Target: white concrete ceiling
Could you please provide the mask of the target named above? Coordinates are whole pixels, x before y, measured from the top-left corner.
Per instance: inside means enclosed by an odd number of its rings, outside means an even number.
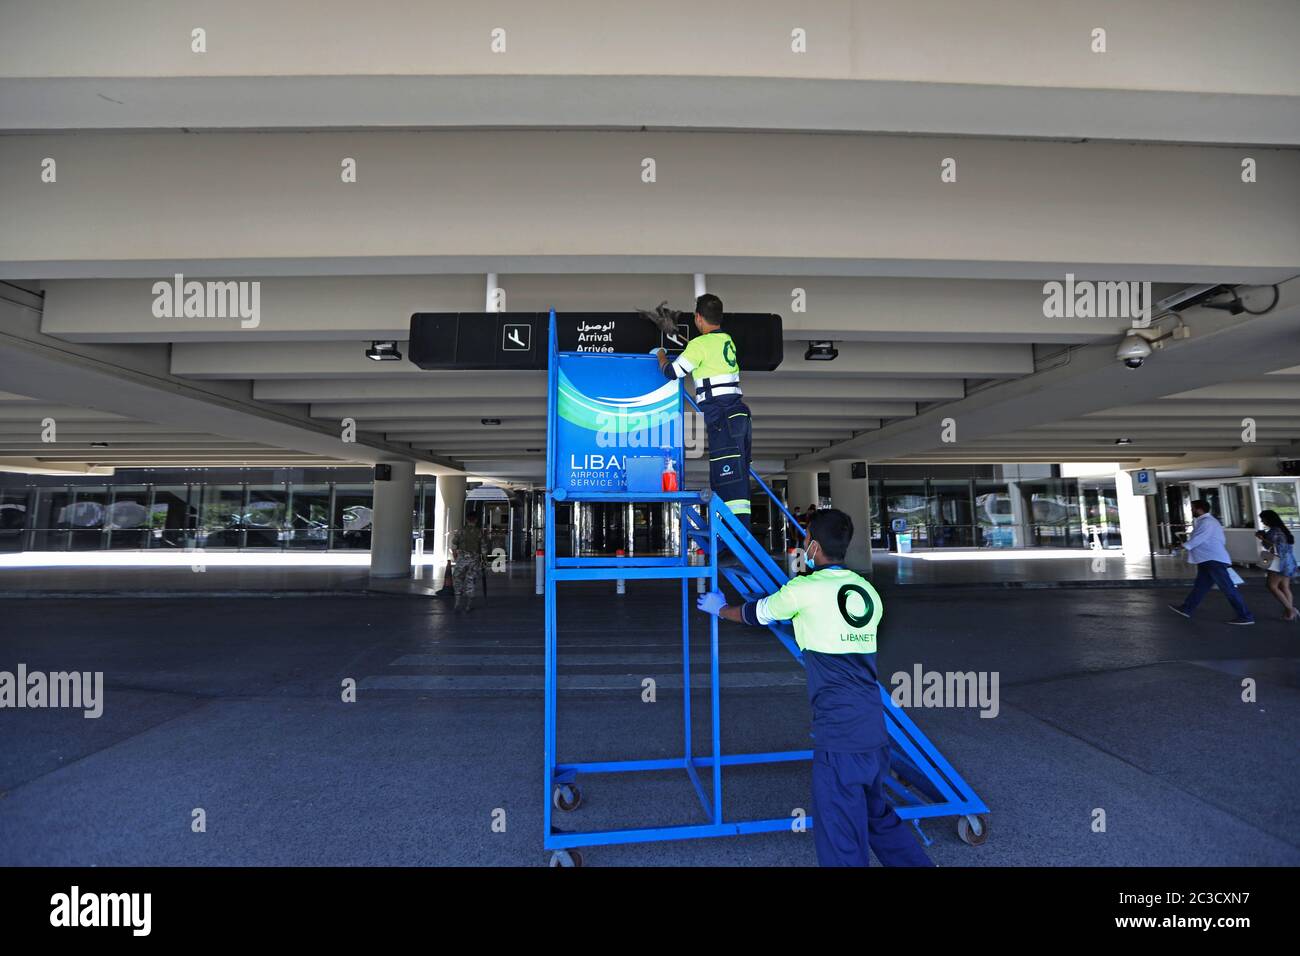
[[[545,407],[538,373],[433,373],[362,357],[370,339],[404,339],[412,311],[481,311],[486,271],[498,274],[510,310],[626,310],[667,299],[687,307],[697,271],[732,309],[783,315],[787,358],[777,373],[746,375],[761,468],[820,467],[836,457],[887,461],[1204,461],[1288,451],[1300,437],[1300,319],[1293,278],[1300,272],[1300,5],[1259,0],[1144,0],[1102,7],[1003,0],[996,11],[952,0],[815,0],[809,3],[665,0],[651,6],[507,1],[484,8],[378,0],[364,6],[237,0],[203,9],[68,1],[0,7],[0,277],[43,289],[43,297],[0,285],[0,440],[0,459],[90,463],[106,441],[124,463],[190,461],[372,462],[408,456],[425,468],[531,480],[540,477]],[[1283,284],[1283,301],[1265,317],[1189,312],[1192,339],[1172,341],[1136,373],[1118,367],[1113,352],[1127,320],[1045,318],[1043,282],[1079,278],[1154,282],[1156,295],[1194,283]],[[255,329],[231,321],[155,317],[151,284],[173,276],[260,281],[261,313]],[[30,416],[54,406],[69,443],[56,452],[30,444]],[[836,341],[836,362],[805,363],[802,351],[810,339]],[[357,444],[342,443],[339,424],[350,417],[361,431]],[[509,33],[508,53],[490,52],[493,27]],[[339,181],[342,158],[357,160],[357,183]],[[208,53],[190,52],[193,28],[207,31]],[[806,31],[808,53],[790,51],[791,29]],[[1243,417],[1256,419],[1257,443],[1242,443]],[[940,442],[939,424],[954,419],[958,441]],[[645,157],[656,160],[656,182],[640,179]],[[1091,48],[1096,27],[1107,31],[1106,53]],[[940,179],[944,160],[956,160],[956,182]],[[57,161],[57,182],[41,180],[46,159]]]
[[[1300,278],[1281,285],[1276,306],[1264,316],[1233,316],[1198,308],[1183,314],[1191,338],[1168,340],[1137,370],[1116,362],[1113,344],[1083,346],[1043,355],[1034,373],[1009,382],[992,383],[957,401],[939,404],[911,418],[897,420],[873,432],[800,457],[793,466],[812,467],[831,458],[854,457],[891,461],[1044,461],[1093,460],[1108,453],[1123,461],[1152,465],[1180,459],[1294,456],[1300,453],[1300,376],[1295,364],[1300,358]],[[1245,296],[1249,308],[1261,310],[1274,299],[1271,290],[1255,290]]]
[[[317,0],[230,0],[218,5],[109,5],[91,0],[62,0],[58,3],[14,2],[0,8],[0,97],[4,128],[24,130],[454,127],[739,129],[909,133],[1295,145],[1300,138],[1295,102],[1300,86],[1295,56],[1300,7],[1268,0],[1136,0],[1122,4],[1045,4],[1038,0],[1000,0],[995,8],[950,0],[809,0],[794,6],[773,0],[664,0],[646,5],[579,0],[547,5],[511,0],[476,7],[454,2],[391,0],[321,6]],[[197,54],[190,43],[193,29],[203,29],[208,48]],[[1104,50],[1094,42],[1097,29],[1105,31]]]
[[[183,77],[23,78],[0,82],[1,129],[25,132],[77,130],[275,130],[328,129],[531,128],[775,131],[949,135],[1277,146],[1300,146],[1297,95],[1253,95],[1155,90],[1131,91],[861,80],[716,77],[457,76],[439,77]]]
[[[0,394],[0,470],[81,472],[90,469],[159,465],[189,466],[247,464],[299,465],[338,464],[336,459],[290,451],[273,446],[170,427],[91,409],[57,405],[8,392]]]
[[[1193,338],[1169,342],[1140,371],[1122,369],[1112,353],[1126,325],[1116,321],[1043,319],[1038,283],[840,279],[828,284],[835,294],[821,295],[817,280],[805,281],[810,306],[787,333],[786,360],[777,372],[746,375],[747,396],[756,418],[755,456],[776,469],[822,467],[832,458],[863,458],[873,461],[1115,461],[1130,463],[1255,454],[1289,447],[1300,438],[1300,338],[1293,282],[1283,287],[1282,300],[1269,316],[1236,318],[1202,309],[1186,313]],[[167,347],[167,371],[178,380],[247,389],[262,407],[290,411],[337,435],[346,419],[392,448],[472,468],[493,468],[496,478],[538,479],[545,442],[544,378],[541,373],[425,372],[408,363],[374,363],[361,354],[378,325],[361,306],[370,301],[388,309],[386,280],[365,278],[366,296],[337,279],[267,280],[268,297],[296,304],[290,317],[267,315],[266,332],[182,329],[185,341],[174,341],[168,323],[148,316],[148,284],[138,280],[79,280],[48,283],[41,332],[52,339],[112,350]],[[616,277],[594,276],[600,296],[585,288],[588,277],[549,278],[583,308],[617,308],[627,302]],[[839,342],[841,356],[830,364],[803,361],[804,337],[834,337],[849,328],[865,341]],[[478,276],[395,280],[437,300],[440,283],[455,291]],[[156,431],[177,446],[157,453],[194,454],[204,438],[171,428]],[[660,288],[644,288],[646,277],[628,277],[638,303],[650,304],[646,292],[672,294],[681,277],[659,277]],[[715,277],[716,286],[744,300],[744,278]],[[1241,435],[1244,416],[1256,419],[1256,445],[1248,448]],[[956,421],[957,442],[939,442],[942,421]],[[250,451],[213,444],[211,452],[245,460]],[[1264,306],[1272,293],[1259,289],[1246,296],[1252,309]],[[905,302],[910,324],[888,318]],[[772,290],[788,287],[790,276],[771,279]],[[350,450],[334,444],[338,460],[351,460]],[[512,277],[499,277],[510,297]],[[914,341],[897,341],[915,326]],[[768,301],[756,291],[754,309]],[[865,316],[853,330],[853,311]]]

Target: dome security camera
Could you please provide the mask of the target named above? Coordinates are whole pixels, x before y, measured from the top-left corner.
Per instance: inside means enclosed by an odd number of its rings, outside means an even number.
[[[1142,366],[1146,358],[1150,356],[1153,350],[1151,345],[1146,338],[1134,332],[1129,332],[1125,336],[1116,350],[1116,358],[1124,363],[1128,368],[1136,369]]]

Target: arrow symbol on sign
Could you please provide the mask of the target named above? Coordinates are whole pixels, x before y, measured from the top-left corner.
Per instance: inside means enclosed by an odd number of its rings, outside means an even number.
[[[522,348],[525,344],[517,331],[512,331],[507,335],[507,339]]]

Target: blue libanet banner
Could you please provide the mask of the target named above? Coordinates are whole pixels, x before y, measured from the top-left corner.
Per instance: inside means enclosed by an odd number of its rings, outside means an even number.
[[[555,477],[555,488],[571,493],[627,491],[627,458],[658,456],[664,469],[670,458],[680,481],[684,466],[682,399],[679,381],[665,379],[652,355],[561,353],[558,358]]]

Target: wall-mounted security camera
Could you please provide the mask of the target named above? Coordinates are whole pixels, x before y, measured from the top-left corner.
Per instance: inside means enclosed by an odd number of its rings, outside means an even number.
[[[1116,358],[1124,363],[1128,368],[1135,369],[1140,368],[1153,351],[1152,346],[1148,340],[1136,331],[1130,331],[1123,338],[1116,350]]]

